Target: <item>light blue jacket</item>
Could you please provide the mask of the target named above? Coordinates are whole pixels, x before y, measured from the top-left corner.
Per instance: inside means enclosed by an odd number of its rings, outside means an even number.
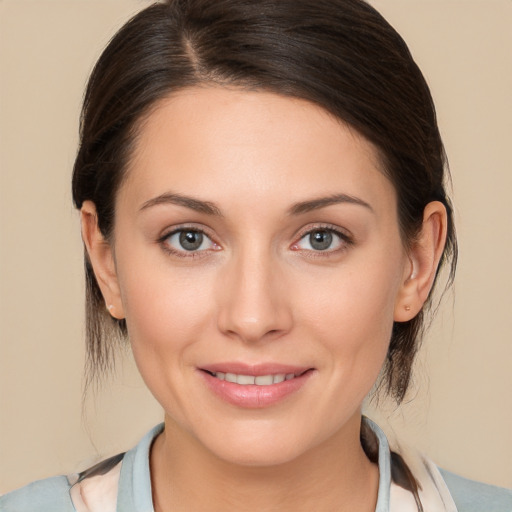
[[[136,447],[126,453],[109,459],[78,475],[54,477],[32,483],[20,489],[0,497],[0,512],[154,512],[152,501],[149,467],[149,452],[152,441],[163,430],[163,425],[159,425],[149,432]],[[402,456],[390,451],[387,439],[381,429],[370,420],[364,418],[365,423],[373,433],[378,445],[379,487],[377,504],[375,512],[419,511],[418,500],[425,512],[512,512],[512,491],[468,480],[438,468],[424,458],[415,462],[406,461],[419,485],[418,497],[400,482],[400,465],[405,460]]]

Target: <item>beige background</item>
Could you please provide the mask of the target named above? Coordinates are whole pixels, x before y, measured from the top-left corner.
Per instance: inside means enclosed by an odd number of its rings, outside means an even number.
[[[71,206],[69,180],[76,145],[79,105],[87,73],[114,30],[132,13],[147,3],[140,0],[0,0],[0,463],[0,491],[6,491],[34,479],[84,468],[98,458],[128,449],[146,430],[161,419],[161,411],[137,377],[128,355],[119,364],[118,373],[95,398],[90,396],[82,419],[81,396],[83,348],[82,252],[76,215]],[[441,465],[469,477],[512,488],[512,306],[512,209],[511,94],[512,2],[508,0],[380,0],[374,2],[403,35],[431,84],[453,173],[461,254],[455,297],[449,295],[425,344],[416,373],[417,388],[410,402],[397,411],[389,407],[379,414],[387,428],[414,443]]]

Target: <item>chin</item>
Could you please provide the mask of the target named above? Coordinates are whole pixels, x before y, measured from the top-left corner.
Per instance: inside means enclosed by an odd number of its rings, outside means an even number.
[[[297,459],[324,439],[319,439],[318,433],[314,438],[306,432],[299,432],[290,425],[257,424],[252,423],[248,425],[241,425],[237,428],[227,428],[222,435],[199,440],[207,450],[211,452],[215,457],[232,464],[249,467],[263,467],[276,466],[288,463]]]
[[[258,445],[251,445],[236,443],[231,445],[228,450],[224,445],[221,453],[216,453],[217,456],[228,463],[240,466],[249,467],[266,467],[277,466],[285,464],[295,460],[302,455],[303,451],[299,445],[295,444],[292,447],[290,443],[282,443],[277,440]]]

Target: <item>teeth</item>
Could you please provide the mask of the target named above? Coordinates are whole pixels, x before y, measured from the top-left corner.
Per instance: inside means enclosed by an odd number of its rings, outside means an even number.
[[[255,384],[255,380],[258,379],[253,376],[239,375],[237,375],[236,380],[237,384],[246,385],[251,384]]]
[[[266,386],[282,382],[294,378],[295,374],[292,373],[288,374],[280,374],[259,376],[241,375],[231,373],[215,372],[214,376],[221,380],[242,385],[255,385]]]
[[[273,376],[271,375],[268,375],[264,376],[257,376],[255,379],[255,384],[264,386],[273,384]]]

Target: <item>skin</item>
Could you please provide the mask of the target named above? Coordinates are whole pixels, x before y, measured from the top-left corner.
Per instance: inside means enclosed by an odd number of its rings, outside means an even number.
[[[126,319],[134,356],[144,380],[165,411],[165,432],[156,439],[150,456],[155,510],[305,510],[375,510],[379,471],[365,456],[359,441],[362,402],[376,380],[385,358],[394,321],[406,321],[418,313],[429,293],[446,236],[446,213],[441,203],[430,203],[425,210],[423,228],[414,244],[407,248],[400,237],[394,188],[382,171],[377,150],[366,140],[316,105],[266,92],[252,92],[216,87],[199,87],[181,91],[161,102],[141,125],[134,155],[117,197],[113,246],[106,242],[97,228],[95,206],[87,201],[82,208],[83,236],[99,283],[112,316]],[[200,367],[228,361],[250,364],[275,363],[311,368],[307,381],[296,392],[265,408],[243,408],[221,399],[208,388]],[[172,233],[179,228],[206,232],[200,251],[186,251]],[[308,235],[313,230],[332,233],[332,244],[327,250],[315,250]],[[204,211],[198,211],[197,204],[176,197],[200,200]],[[337,200],[311,203],[337,194]],[[206,213],[204,201],[215,211]]]

